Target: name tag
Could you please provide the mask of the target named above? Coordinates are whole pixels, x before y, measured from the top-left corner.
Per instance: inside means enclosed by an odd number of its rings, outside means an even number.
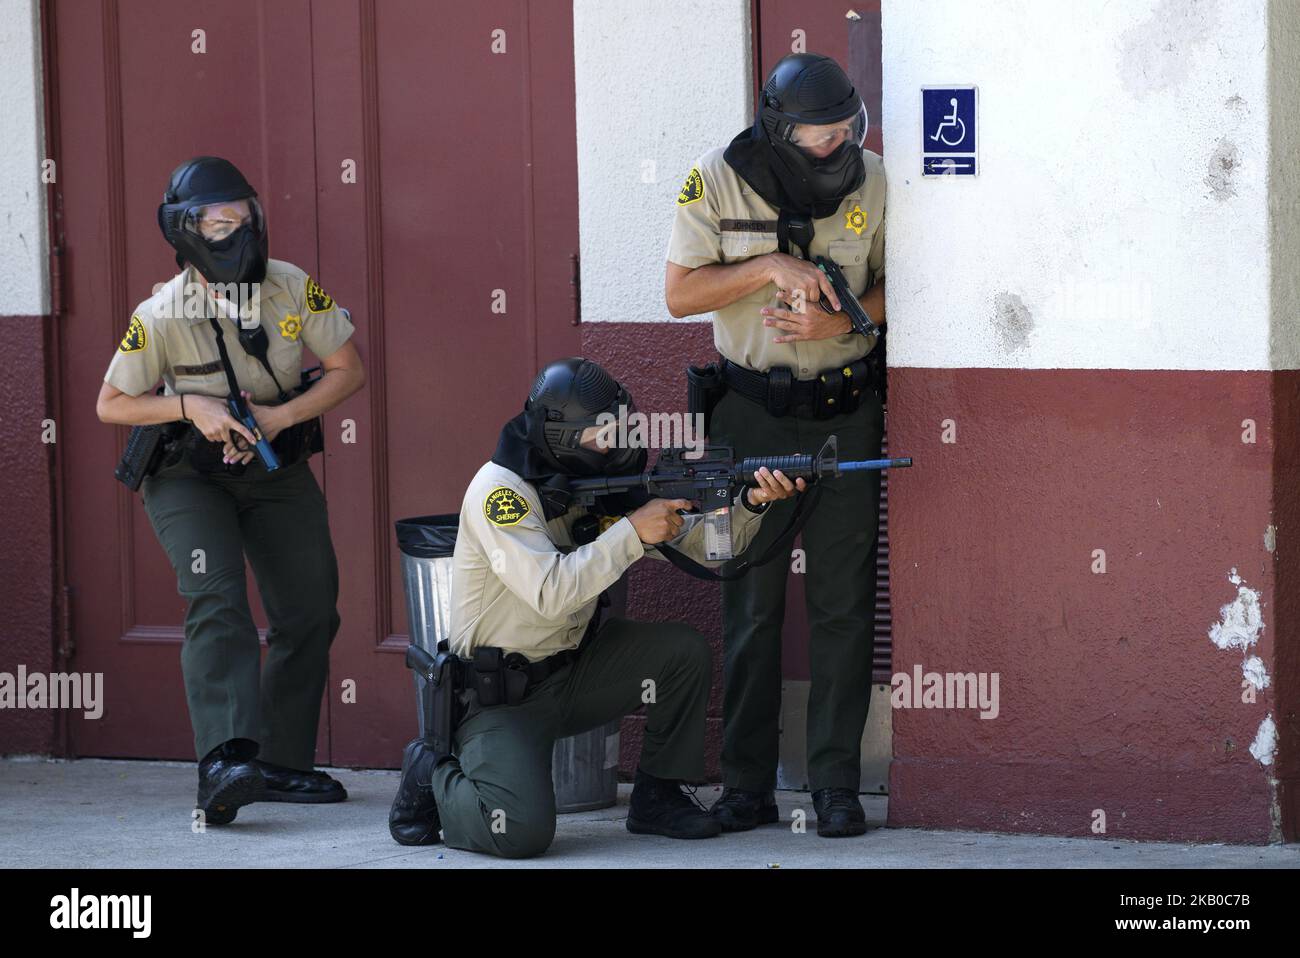
[[[222,365],[219,360],[200,365],[181,365],[172,367],[174,376],[199,376],[221,371]]]
[[[777,227],[777,221],[744,220],[738,219],[720,219],[719,223],[721,232],[739,232],[776,233]]]

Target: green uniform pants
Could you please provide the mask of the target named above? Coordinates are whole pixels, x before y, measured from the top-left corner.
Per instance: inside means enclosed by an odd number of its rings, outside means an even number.
[[[319,713],[328,670],[328,650],[340,624],[336,608],[338,577],[323,495],[306,460],[268,474],[255,459],[240,477],[197,474],[184,460],[146,479],[142,489],[145,509],[178,577],[178,591],[187,601],[182,667],[198,758],[232,737],[258,741],[260,760],[304,771],[313,767]],[[245,555],[251,566],[269,622],[266,659],[259,669],[260,647],[246,592]]]
[[[848,787],[857,790],[860,783],[860,748],[871,692],[880,472],[852,472],[824,483],[819,504],[802,531],[807,615],[810,628],[810,695],[807,714],[808,771],[811,788]],[[791,558],[787,554],[722,587],[724,610],[724,740],[722,763],[724,785],[752,791],[767,791],[775,787],[781,698],[781,636]],[[883,408],[873,392],[868,392],[855,412],[826,420],[771,416],[762,406],[729,390],[713,411],[709,441],[734,447],[737,457],[800,453],[815,454],[830,435],[837,435],[840,460],[879,459],[883,427]],[[749,550],[753,556],[764,551],[787,524],[795,500],[774,502]]]
[[[432,774],[432,785],[447,845],[512,858],[532,857],[545,851],[555,835],[556,812],[551,763],[555,740],[596,728],[647,704],[647,718],[639,768],[661,779],[703,780],[705,717],[711,677],[711,656],[707,640],[691,627],[676,623],[646,623],[614,618],[585,643],[578,658],[534,687],[519,705],[480,708],[471,692],[469,710],[456,733],[456,758],[441,763]]]

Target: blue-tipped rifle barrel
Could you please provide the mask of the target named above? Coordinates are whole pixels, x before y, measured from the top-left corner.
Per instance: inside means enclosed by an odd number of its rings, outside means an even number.
[[[907,467],[912,466],[912,459],[908,457],[842,462],[838,465],[841,471],[872,470]]]
[[[232,416],[248,429],[256,440],[255,449],[267,472],[277,470],[280,466],[278,458],[271,445],[264,437],[254,417],[247,407],[242,398],[229,398],[228,403]]]

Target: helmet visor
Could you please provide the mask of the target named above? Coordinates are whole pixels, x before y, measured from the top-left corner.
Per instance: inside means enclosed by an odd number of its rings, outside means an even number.
[[[264,225],[264,217],[262,209],[256,198],[251,197],[242,199],[217,202],[186,209],[181,222],[182,229],[210,243],[219,242],[226,239],[238,229],[244,226],[251,226],[254,232],[261,232]]]
[[[788,133],[788,140],[812,159],[821,159],[830,155],[844,143],[850,143],[860,149],[865,139],[867,128],[867,114],[864,106],[860,106],[858,112],[849,118],[828,124],[793,124]]]

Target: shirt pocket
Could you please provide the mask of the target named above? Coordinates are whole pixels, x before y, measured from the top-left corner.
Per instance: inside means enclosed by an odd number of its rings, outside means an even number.
[[[839,266],[855,295],[860,296],[866,291],[868,271],[869,242],[855,238],[834,240],[828,246],[828,256]]]
[[[722,233],[720,237],[721,250],[724,263],[737,262],[777,251],[777,239],[773,233],[728,231]]]
[[[300,340],[295,343],[286,343],[270,350],[268,359],[278,384],[287,393],[292,394],[293,389],[299,385],[301,377],[303,348]]]

